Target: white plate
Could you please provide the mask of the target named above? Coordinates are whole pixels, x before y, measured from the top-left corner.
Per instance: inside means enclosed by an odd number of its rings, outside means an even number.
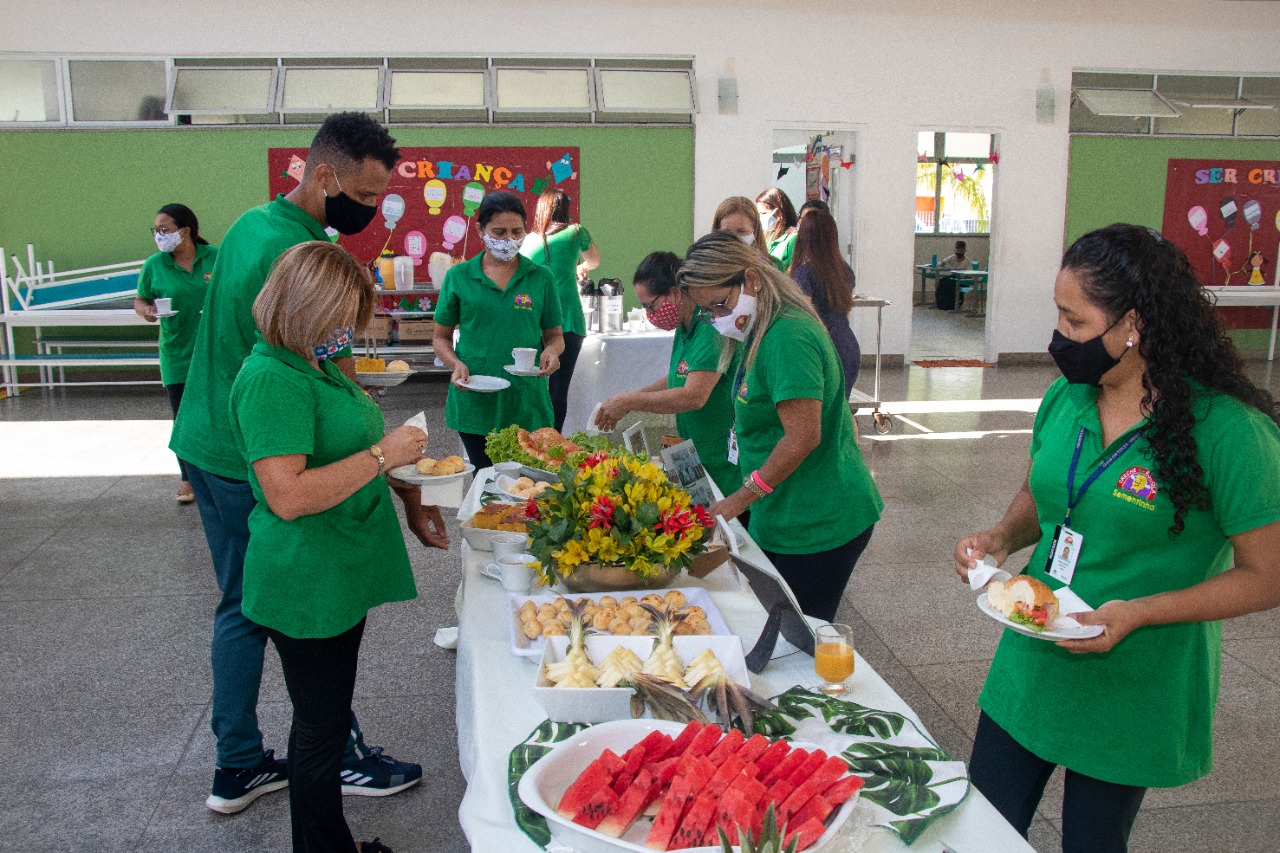
[[[157,312],[155,315],[156,318],[166,318],[175,316],[180,312],[176,310],[172,310],[167,312]]]
[[[392,387],[401,384],[411,376],[412,372],[389,371],[379,372],[368,372],[358,371],[356,375],[358,384],[369,386],[384,387]]]
[[[977,597],[977,605],[981,611],[996,621],[1017,632],[1035,638],[1052,641],[1075,639],[1085,639],[1098,636],[1104,631],[1103,626],[1097,625],[1084,626],[1069,617],[1060,615],[1043,631],[1036,631],[1024,625],[1011,621],[988,604],[988,594],[984,592]]]
[[[618,850],[651,853],[643,843],[652,825],[652,819],[643,817],[634,822],[622,838],[616,839],[573,823],[556,813],[555,804],[591,761],[608,748],[620,755],[655,729],[675,737],[685,728],[684,724],[657,720],[620,720],[594,725],[559,743],[529,768],[519,782],[518,795],[527,806],[545,817],[552,835],[559,841],[582,853],[613,853]],[[858,797],[856,793],[828,818],[824,833],[808,850],[819,850],[836,835],[855,807]],[[720,853],[719,845],[687,848],[695,853]],[[792,740],[793,747],[815,750],[817,745]]]
[[[630,595],[638,599],[649,594],[655,594],[661,597],[672,590],[682,592],[686,599],[686,606],[697,605],[704,610],[713,636],[726,636],[733,635],[705,588],[690,588],[662,588],[654,590],[643,590],[591,593],[579,593],[567,592],[562,595],[554,592],[535,595],[516,595],[508,597],[508,625],[511,641],[511,650],[514,655],[535,658],[541,658],[546,641],[541,637],[531,640],[521,630],[519,611],[526,601],[532,601],[536,607],[544,603],[550,603],[561,597],[575,600],[584,597],[596,602],[606,595],[611,595],[619,600]],[[602,636],[613,636],[602,632]]]
[[[498,493],[508,498],[517,502],[523,503],[529,499],[519,495],[511,490],[514,486],[517,478],[513,478],[508,475],[501,474],[496,477],[493,484]],[[556,481],[545,478],[541,478],[545,482],[553,483]],[[545,488],[538,496],[546,492]]]
[[[472,375],[467,382],[457,383],[462,387],[472,391],[482,393],[499,391],[510,387],[510,382],[500,377],[481,375]]]
[[[503,367],[505,371],[513,375],[521,377],[535,377],[541,375],[541,369],[537,367],[525,370],[514,365],[507,365]]]
[[[410,484],[427,485],[442,484],[457,480],[474,471],[476,467],[470,463],[465,463],[464,469],[456,473],[444,475],[427,475],[418,473],[416,464],[403,465],[391,469],[390,474],[397,479]]]

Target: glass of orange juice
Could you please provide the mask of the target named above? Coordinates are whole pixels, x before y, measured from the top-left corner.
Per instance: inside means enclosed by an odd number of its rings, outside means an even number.
[[[825,695],[836,696],[845,694],[849,688],[843,683],[854,673],[855,663],[851,626],[842,624],[826,624],[816,628],[815,661],[815,673],[825,681],[819,688]]]

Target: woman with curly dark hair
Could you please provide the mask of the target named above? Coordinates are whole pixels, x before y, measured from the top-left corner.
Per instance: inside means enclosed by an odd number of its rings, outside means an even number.
[[[1280,433],[1276,401],[1251,383],[1183,252],[1151,230],[1131,225],[1114,225],[1082,236],[1066,253],[1053,290],[1059,318],[1049,349],[1064,376],[1047,391],[1036,418],[1028,477],[999,524],[959,540],[954,563],[961,578],[987,553],[1001,564],[1015,551],[1036,546],[1024,572],[1056,589],[1066,585],[1098,610],[1073,614],[1081,625],[1102,627],[1097,637],[1051,642],[1005,630],[980,698],[981,712],[970,769],[972,781],[1024,836],[1055,765],[1064,765],[1063,851],[1122,852],[1146,788],[1180,786],[1210,772],[1223,620],[1280,605]]]

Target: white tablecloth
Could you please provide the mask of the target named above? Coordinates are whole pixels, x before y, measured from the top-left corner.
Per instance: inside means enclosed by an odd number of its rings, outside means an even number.
[[[596,404],[617,393],[637,389],[666,376],[674,337],[672,332],[650,331],[627,333],[590,333],[584,341],[570,387],[566,418],[562,432],[567,435],[575,431],[584,429]]]
[[[459,596],[459,629],[456,686],[456,717],[460,763],[468,787],[459,810],[460,823],[474,851],[479,853],[535,851],[539,848],[516,827],[508,790],[507,769],[509,753],[547,717],[531,694],[538,662],[511,654],[505,593],[497,582],[481,575],[477,566],[491,559],[491,553],[472,550],[462,543],[463,578]],[[978,791],[972,789],[967,799],[953,813],[939,818],[910,848],[888,830],[872,829],[863,853],[901,852],[936,853],[942,840],[961,853],[1035,853]],[[705,586],[729,627],[751,647],[763,626],[766,614],[746,585],[740,588],[737,573],[724,565],[701,580],[682,575],[680,586]],[[773,660],[763,673],[750,677],[753,691],[770,697],[796,685],[816,686],[812,658],[798,652]],[[917,716],[882,678],[859,656],[849,699],[867,706],[905,714],[925,731]],[[735,532],[745,540],[742,555],[757,564],[766,564],[764,556],[735,521]],[[479,471],[465,507],[491,475],[491,470]]]

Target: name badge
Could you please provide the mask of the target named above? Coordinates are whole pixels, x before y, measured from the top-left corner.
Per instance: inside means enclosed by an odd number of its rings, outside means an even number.
[[[730,464],[737,465],[739,457],[739,450],[735,432],[731,426],[728,434],[727,451],[727,460]]]
[[[1083,534],[1063,525],[1058,525],[1055,530],[1052,547],[1046,570],[1049,575],[1065,584],[1071,583],[1083,542]]]

